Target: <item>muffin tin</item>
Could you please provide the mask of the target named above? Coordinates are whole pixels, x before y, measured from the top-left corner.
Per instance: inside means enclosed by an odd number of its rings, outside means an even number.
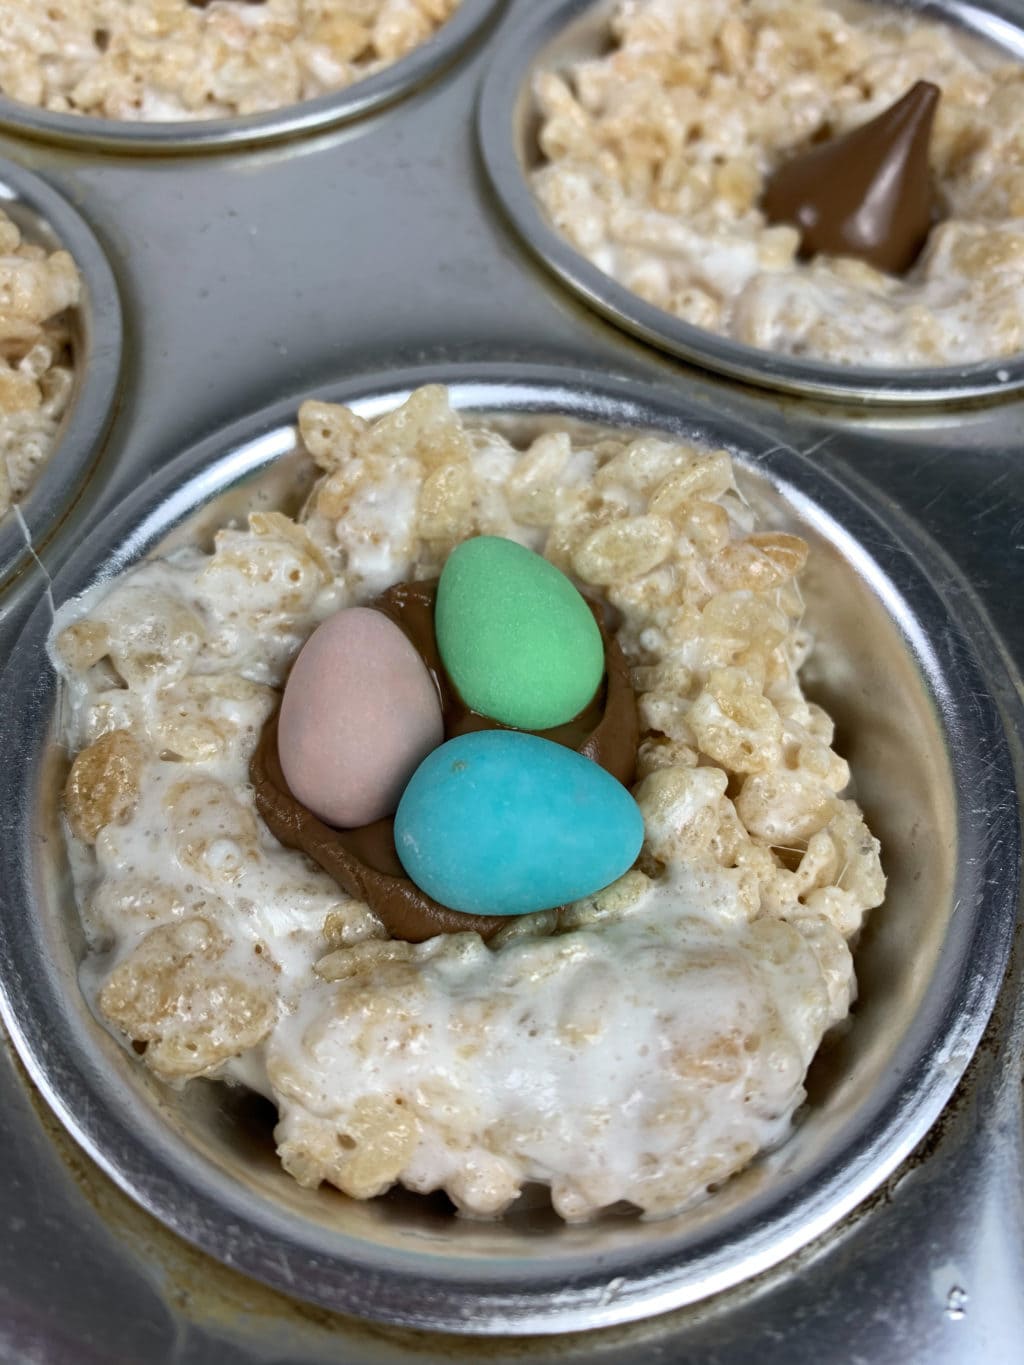
[[[824,399],[896,404],[948,402],[1008,393],[1024,387],[1024,355],[959,367],[880,370],[774,354],[697,327],[649,303],[593,265],[551,225],[529,185],[528,175],[544,161],[537,145],[538,116],[530,84],[536,71],[561,71],[577,60],[599,57],[608,48],[608,21],[617,0],[564,0],[551,6],[540,6],[510,34],[500,61],[492,63],[483,87],[478,118],[480,143],[491,182],[512,224],[538,258],[584,301],[631,333],[679,357],[731,377],[781,391]],[[914,0],[901,8],[920,11],[930,19],[941,18],[1019,58],[1024,56],[1024,31],[1015,12],[953,0]]]
[[[959,1362],[980,1346],[1009,1358],[1023,1328],[1015,1296],[1001,1293],[1019,1258],[1019,1228],[1003,1191],[1020,1176],[1017,959],[981,1049],[974,1050],[997,992],[1014,919],[1019,865],[1015,672],[1024,653],[1024,617],[1008,552],[1024,515],[1019,400],[909,414],[772,398],[692,371],[606,325],[533,265],[490,200],[475,160],[469,119],[487,61],[500,70],[536,12],[525,0],[481,49],[403,103],[333,133],[249,152],[153,160],[6,138],[0,152],[44,171],[115,253],[132,347],[120,408],[102,456],[18,599],[38,604],[15,649],[16,615],[0,620],[5,689],[3,988],[10,1031],[44,1097],[104,1170],[183,1238],[289,1294],[362,1315],[439,1330],[499,1334],[461,1347],[454,1336],[371,1334],[349,1317],[318,1317],[243,1284],[138,1213],[56,1137],[44,1139],[22,1083],[0,1055],[10,1176],[1,1204],[13,1234],[0,1253],[0,1281],[15,1304],[0,1338],[14,1358],[62,1359],[65,1326],[40,1310],[59,1272],[64,1313],[78,1337],[168,1362],[187,1340],[189,1361],[449,1359],[636,1360],[639,1352],[676,1358],[713,1347],[724,1361],[742,1361],[754,1332],[765,1361],[855,1357]],[[841,737],[914,918],[904,925],[881,910],[860,945],[864,1012],[811,1073],[815,1105],[793,1140],[689,1220],[565,1230],[529,1213],[512,1228],[465,1224],[403,1195],[366,1207],[288,1187],[266,1146],[266,1114],[206,1084],[166,1093],[89,1016],[74,976],[81,951],[52,798],[67,760],[52,743],[54,684],[41,659],[49,572],[56,602],[152,549],[241,515],[257,492],[278,498],[293,486],[291,421],[301,396],[349,397],[378,413],[415,382],[451,378],[460,405],[529,422],[559,410],[599,424],[715,430],[737,449],[768,512],[804,526],[820,555],[807,591],[826,645],[812,687],[837,710]],[[578,1337],[564,1332],[629,1320],[701,1298],[704,1303],[643,1324]],[[897,782],[916,794],[901,818],[889,789]],[[137,1327],[107,1309],[130,1294]],[[500,1334],[557,1333],[516,1347]]]
[[[54,450],[20,504],[21,522],[12,512],[0,519],[0,621],[5,593],[10,590],[30,559],[30,546],[38,553],[70,507],[98,455],[116,403],[121,364],[122,324],[117,288],[103,249],[84,220],[39,177],[10,162],[0,162],[0,205],[27,238],[52,250],[64,248],[73,255],[82,279],[82,300],[73,320],[74,387]]]

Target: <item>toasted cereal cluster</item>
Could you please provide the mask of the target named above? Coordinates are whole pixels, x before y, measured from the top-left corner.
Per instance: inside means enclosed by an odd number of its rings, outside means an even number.
[[[840,362],[891,367],[947,365],[1007,356],[1024,348],[1024,66],[972,45],[950,27],[891,6],[865,7],[852,18],[819,0],[621,0],[611,24],[614,48],[605,55],[537,75],[535,86],[545,163],[533,176],[534,190],[554,224],[584,256],[642,298],[691,324],[767,350]],[[878,115],[921,79],[942,89],[932,147],[932,167],[942,218],[910,273],[899,279],[852,258],[819,256],[806,263],[797,260],[798,232],[787,225],[767,226],[758,207],[766,177],[781,163],[816,140],[838,136]]]
[[[843,790],[849,778],[826,713],[803,697],[797,672],[811,646],[796,580],[808,550],[795,535],[757,531],[726,451],[647,436],[589,435],[552,426],[519,447],[494,428],[464,424],[439,388],[425,388],[373,424],[338,406],[309,401],[300,409],[300,441],[322,471],[299,518],[253,512],[247,528],[220,531],[212,554],[187,549],[137,567],[92,598],[62,608],[51,645],[66,685],[73,751],[66,799],[86,928],[96,954],[98,1006],[166,1079],[212,1074],[260,1085],[279,1108],[277,1138],[284,1167],[305,1186],[327,1180],[355,1198],[373,1197],[398,1182],[416,1191],[444,1189],[463,1211],[499,1215],[528,1181],[545,1182],[562,1217],[578,1221],[624,1199],[653,1217],[686,1207],[785,1135],[823,1033],[847,1014],[856,987],[847,941],[885,892],[877,843]],[[639,864],[612,886],[566,910],[513,919],[489,945],[470,932],[415,945],[389,940],[375,917],[297,853],[278,846],[255,813],[247,763],[293,657],[320,620],[403,579],[435,577],[453,546],[472,534],[503,534],[542,552],[617,609],[619,640],[632,666],[643,734],[636,791],[647,833]]]
[[[349,85],[390,65],[432,36],[456,9],[460,0],[206,0],[63,0],[58,4],[43,4],[35,0],[6,0],[0,36],[0,92],[15,100],[47,109],[122,120],[163,121],[254,114],[302,101]]]
[[[149,932],[107,979],[98,998],[105,1016],[145,1048],[147,1059],[154,1070],[168,1079],[205,1074],[241,1050],[257,1046],[269,1033],[278,1014],[272,964],[245,960],[239,953],[233,971],[229,959],[231,942],[210,920],[195,916],[160,925]]]
[[[44,247],[24,241],[16,224],[0,210],[0,516],[27,493],[54,444],[57,430],[68,404],[73,380],[68,311],[80,301],[80,281],[74,262],[66,250],[48,253]]]

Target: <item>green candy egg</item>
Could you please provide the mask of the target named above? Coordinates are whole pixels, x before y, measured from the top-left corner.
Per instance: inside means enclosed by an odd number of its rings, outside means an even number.
[[[466,704],[479,713],[522,730],[546,730],[569,721],[588,705],[600,684],[604,670],[603,642],[594,617],[584,598],[566,576],[545,559],[511,540],[483,535],[462,543],[451,553],[440,578],[435,607],[435,631],[441,657],[451,679]]]

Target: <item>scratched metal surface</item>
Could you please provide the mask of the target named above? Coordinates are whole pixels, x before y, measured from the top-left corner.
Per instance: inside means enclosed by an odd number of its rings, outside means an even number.
[[[483,65],[501,47],[499,30],[439,82],[391,109],[344,130],[263,151],[158,161],[85,155],[0,136],[0,153],[42,173],[77,206],[110,252],[124,300],[127,348],[122,405],[89,485],[42,558],[53,569],[127,491],[198,437],[279,395],[308,391],[345,373],[454,358],[546,360],[677,385],[814,456],[854,485],[861,479],[924,527],[960,566],[985,604],[1009,658],[1014,679],[1000,699],[1015,725],[1024,657],[1024,604],[1018,586],[1024,555],[1024,403],[911,416],[813,406],[718,382],[634,342],[589,313],[528,259],[489,198],[475,152],[470,110]],[[1024,955],[1019,943],[996,1014],[958,1095],[928,1139],[878,1196],[815,1246],[758,1281],[695,1308],[631,1327],[572,1337],[485,1342],[430,1337],[363,1324],[304,1306],[231,1273],[180,1244],[126,1199],[73,1147],[35,1097],[7,1047],[0,1047],[0,1358],[10,1362],[234,1365],[242,1363],[462,1361],[734,1362],[925,1362],[942,1365],[1019,1360],[1024,1336],[1024,1120],[1021,1109]],[[5,654],[25,612],[46,585],[37,572],[0,606],[0,648]],[[532,2],[510,5],[507,24]]]

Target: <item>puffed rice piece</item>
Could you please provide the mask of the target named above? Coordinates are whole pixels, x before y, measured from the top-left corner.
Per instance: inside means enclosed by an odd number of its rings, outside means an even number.
[[[134,809],[139,797],[142,761],[142,750],[135,737],[127,730],[115,730],[104,735],[79,753],[74,761],[65,786],[65,811],[72,833],[84,842],[93,843],[101,830],[110,823],[125,821]]]

